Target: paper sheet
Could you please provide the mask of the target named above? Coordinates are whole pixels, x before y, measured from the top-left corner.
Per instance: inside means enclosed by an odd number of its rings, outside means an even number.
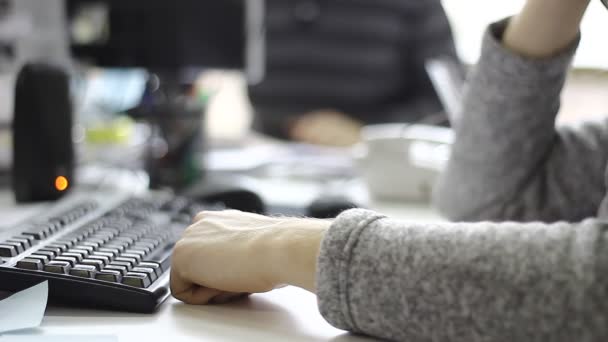
[[[117,337],[113,336],[98,336],[76,335],[44,335],[40,334],[38,335],[6,335],[0,336],[0,342],[116,342],[118,341]]]
[[[0,334],[8,332],[37,327],[41,324],[47,304],[48,296],[48,282],[46,281],[35,286],[12,295],[4,300],[0,301]]]

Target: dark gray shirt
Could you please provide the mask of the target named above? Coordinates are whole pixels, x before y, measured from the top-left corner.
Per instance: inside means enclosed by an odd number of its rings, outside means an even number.
[[[314,110],[338,110],[366,123],[393,122],[411,122],[442,111],[441,106],[425,70],[424,63],[430,59],[444,57],[458,61],[449,23],[439,0],[266,0],[266,76],[261,83],[249,86],[248,92],[255,112],[255,126],[263,132],[282,137],[293,119]]]
[[[324,238],[318,262],[317,289],[320,311],[331,324],[343,329],[392,340],[409,341],[608,341],[608,212],[601,203],[606,197],[605,173],[608,156],[608,123],[605,119],[572,127],[556,127],[555,122],[567,68],[576,47],[572,47],[558,56],[543,60],[528,60],[506,50],[499,42],[506,23],[502,22],[493,26],[485,36],[481,60],[472,73],[466,92],[462,119],[456,126],[456,139],[451,160],[437,192],[437,205],[448,217],[460,221],[484,221],[477,223],[408,223],[390,219],[372,211],[351,210],[338,217]]]

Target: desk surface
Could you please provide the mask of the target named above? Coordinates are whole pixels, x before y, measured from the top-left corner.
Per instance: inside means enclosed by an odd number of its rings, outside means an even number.
[[[288,287],[263,294],[257,294],[235,303],[217,306],[188,306],[171,298],[163,304],[157,313],[149,315],[55,307],[48,308],[41,326],[35,333],[55,335],[109,335],[118,336],[120,342],[134,341],[149,342],[159,341],[166,342],[168,337],[178,341],[239,341],[243,340],[266,341],[365,341],[370,339],[348,334],[329,325],[318,312],[316,298],[313,294],[299,288]],[[439,217],[427,205],[421,204],[402,205],[386,203],[372,203],[372,207],[394,217],[411,220],[435,220]],[[0,214],[3,218],[3,225],[9,225],[21,219],[32,215],[37,206],[21,207],[16,211],[11,195],[5,191],[0,191]]]
[[[324,321],[317,309],[315,296],[307,291],[292,287],[287,287],[270,293],[254,295],[247,299],[234,303],[218,306],[189,306],[172,299],[164,303],[156,314],[146,315],[87,310],[56,308],[48,308],[40,331],[45,334],[62,335],[117,335],[121,342],[133,341],[150,342],[159,341],[166,342],[168,337],[178,341],[241,341],[245,340],[256,341],[366,341],[366,338],[353,336],[334,328]]]

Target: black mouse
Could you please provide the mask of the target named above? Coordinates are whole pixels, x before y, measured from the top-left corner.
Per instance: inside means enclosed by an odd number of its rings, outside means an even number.
[[[234,209],[242,211],[263,214],[266,212],[265,203],[259,195],[252,191],[237,185],[232,184],[228,181],[220,181],[216,180],[208,181],[201,181],[180,194],[199,203],[208,204],[215,204],[219,203],[229,209]]]
[[[306,212],[307,216],[315,218],[325,219],[330,218],[334,218],[344,211],[349,209],[358,208],[359,206],[351,200],[345,197],[341,196],[323,196],[312,201],[308,207]]]

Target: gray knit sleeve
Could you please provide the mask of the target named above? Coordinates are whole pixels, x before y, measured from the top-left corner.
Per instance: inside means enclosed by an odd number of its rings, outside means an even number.
[[[419,224],[392,220],[370,211],[355,209],[344,213],[337,218],[323,240],[318,261],[317,290],[320,312],[335,327],[386,339],[404,341],[545,341],[560,342],[583,341],[608,341],[608,225],[592,220],[576,224],[508,223],[457,223]]]
[[[576,42],[565,51],[551,58],[540,60],[526,59],[511,52],[501,45],[500,38],[506,25],[504,21],[492,26],[485,35],[481,59],[469,78],[465,93],[461,121],[455,124],[456,136],[451,159],[437,189],[436,204],[445,215],[454,220],[506,220],[529,221],[539,220],[553,222],[558,220],[577,221],[594,216],[606,190],[603,175],[608,159],[608,121],[604,119],[571,127],[556,127],[555,120],[560,104],[560,96],[569,64],[576,48]]]

